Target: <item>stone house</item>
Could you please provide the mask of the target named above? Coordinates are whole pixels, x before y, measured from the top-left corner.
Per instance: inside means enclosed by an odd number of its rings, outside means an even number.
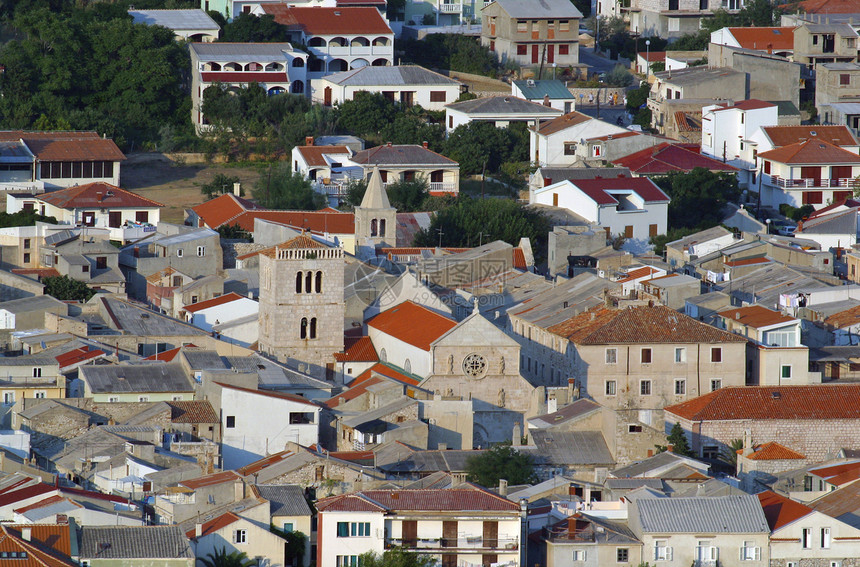
[[[174,401],[193,400],[194,389],[186,372],[178,363],[162,363],[160,364],[138,365],[125,364],[119,365],[87,365],[80,368],[80,379],[83,385],[83,397],[91,397],[97,402],[125,402]]]
[[[166,488],[155,495],[153,507],[156,520],[162,523],[180,523],[222,506],[245,499],[245,486],[241,476],[233,471],[223,471],[183,481]]]
[[[683,310],[687,300],[701,294],[701,280],[685,274],[672,273],[653,277],[642,282],[642,298],[654,300],[674,310]]]
[[[652,111],[652,126],[662,132],[674,117],[674,107],[668,102],[680,99],[684,102],[701,101],[698,105],[698,110],[707,105],[714,104],[714,100],[740,101],[747,98],[746,87],[747,77],[746,73],[726,68],[710,68],[703,65],[679,70],[654,73],[655,79],[647,103],[648,108]]]
[[[428,439],[428,425],[419,420],[420,412],[419,401],[404,396],[397,400],[369,411],[358,413],[343,413],[337,417],[335,434],[339,451],[357,451],[372,450],[381,444],[393,441],[400,441],[414,447],[426,448]]]
[[[597,6],[615,4],[621,13],[630,17],[630,30],[644,37],[651,36],[658,36],[664,38],[676,38],[688,33],[695,33],[700,30],[702,20],[711,17],[715,10],[722,9],[734,13],[743,8],[743,3],[737,0],[731,0],[727,2],[721,2],[717,0],[677,0],[635,0],[628,5],[618,2],[610,2],[603,0]]]
[[[498,0],[486,6],[482,13],[481,44],[497,54],[501,62],[512,61],[522,66],[554,65],[577,67],[579,63],[579,23],[583,16],[577,8],[562,0],[545,1],[537,5],[527,0]]]
[[[856,62],[858,54],[858,33],[854,28],[846,23],[819,23],[805,22],[794,29],[794,60],[806,66],[811,70],[815,70],[818,64],[827,63]]]
[[[119,251],[107,240],[98,236],[88,235],[86,231],[62,231],[47,237],[39,252],[42,266],[55,269],[57,273],[85,283],[93,289],[101,289],[114,293],[126,293],[126,280],[119,267]]]
[[[195,556],[205,558],[217,552],[224,551],[228,553],[243,552],[259,565],[286,565],[285,548],[285,540],[277,534],[270,531],[267,517],[263,521],[250,517],[244,511],[241,516],[229,511],[203,523],[197,523],[194,528],[185,532]],[[254,508],[268,508],[263,503]]]
[[[269,502],[270,524],[283,533],[299,532],[308,536],[310,544],[312,540],[312,519],[314,515],[307,501],[303,490],[298,485],[263,485],[251,487],[253,492]],[[311,565],[311,550],[313,545],[306,545],[303,565]]]
[[[637,566],[643,563],[643,546],[624,521],[607,519],[579,513],[543,528],[541,535],[546,547],[545,566],[550,567],[598,567],[612,564],[620,566]]]
[[[750,445],[775,442],[814,461],[832,458],[841,448],[854,449],[860,447],[859,422],[860,417],[851,400],[860,393],[860,384],[830,384],[822,385],[732,387],[720,389],[693,400],[666,407],[664,420],[667,432],[675,423],[679,423],[687,436],[693,453],[711,461],[722,452],[729,451],[731,442],[749,436]]]
[[[815,97],[816,108],[823,124],[845,125],[856,132],[860,126],[860,112],[856,106],[860,99],[860,64],[853,62],[848,63],[823,63],[816,66]]]

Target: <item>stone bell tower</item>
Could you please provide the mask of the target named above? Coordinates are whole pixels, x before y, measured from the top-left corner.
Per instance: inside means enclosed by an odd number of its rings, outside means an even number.
[[[355,210],[355,221],[356,255],[361,259],[367,259],[375,256],[375,248],[379,246],[396,246],[396,209],[391,206],[378,168],[374,166],[365,194],[361,203]]]

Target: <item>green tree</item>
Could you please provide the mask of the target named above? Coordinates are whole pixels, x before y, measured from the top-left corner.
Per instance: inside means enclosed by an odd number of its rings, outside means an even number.
[[[238,224],[231,225],[222,225],[215,230],[219,233],[221,239],[246,240],[253,242],[253,235],[244,229]]]
[[[222,173],[217,173],[211,181],[201,186],[201,192],[208,198],[226,193],[232,193],[234,184],[240,182],[239,177],[235,176],[229,176]]]
[[[661,256],[664,254],[666,245],[698,231],[696,228],[678,228],[668,230],[666,234],[651,236],[648,242],[654,246],[654,254]]]
[[[479,174],[483,172],[496,172],[503,162],[517,162],[528,161],[528,131],[524,123],[513,123],[507,128],[497,128],[491,122],[481,121],[474,121],[460,126],[450,133],[444,145],[443,153],[460,164],[461,174]]]
[[[733,468],[737,468],[738,452],[742,450],[744,446],[743,439],[735,439],[730,441],[728,449],[720,452],[720,459],[731,465]]]
[[[616,87],[627,87],[633,82],[633,75],[623,65],[617,65],[608,73],[607,73],[605,81],[608,85]]]
[[[436,246],[439,241],[439,230],[442,231],[442,246],[467,247],[476,246],[480,243],[501,240],[517,246],[522,236],[531,240],[538,263],[546,258],[546,248],[547,236],[551,226],[546,216],[536,210],[524,207],[512,199],[473,199],[462,195],[451,205],[438,211],[431,221],[429,226],[416,235],[414,246]]]
[[[480,454],[469,457],[466,463],[466,470],[469,480],[485,487],[492,488],[498,486],[500,479],[504,479],[510,484],[526,484],[535,482],[534,462],[531,456],[517,451],[508,444],[499,444]]]
[[[676,423],[672,428],[667,438],[667,442],[672,448],[673,453],[683,456],[692,456],[692,452],[685,434],[679,423]]]
[[[487,46],[482,46],[477,38],[458,34],[430,34],[421,40],[402,40],[398,42],[398,48],[404,51],[404,63],[410,63],[432,68],[457,71],[493,77],[497,76],[499,69],[498,60],[494,52],[490,51]]]
[[[360,556],[359,563],[364,567],[432,567],[436,565],[435,560],[430,556],[409,551],[396,547],[379,554],[369,552]]]
[[[317,210],[326,206],[326,197],[320,193],[314,191],[309,180],[305,179],[300,173],[292,173],[288,163],[284,163],[269,171],[268,175],[261,176],[253,190],[253,197],[263,208],[283,210]]]
[[[0,213],[0,228],[24,226],[33,226],[38,222],[42,222],[52,224],[57,224],[57,219],[52,216],[44,216],[37,213],[32,209],[26,209],[13,213],[8,213],[4,212]]]
[[[214,552],[209,554],[205,557],[198,557],[197,561],[201,563],[204,567],[252,567],[258,563],[254,560],[248,558],[246,552],[234,551],[227,553],[226,548],[222,547],[219,551],[217,547]]]
[[[244,12],[222,27],[221,37],[220,41],[241,43],[262,42],[288,42],[291,37],[287,27],[274,21],[274,16],[267,14],[260,16]]]
[[[412,212],[422,210],[422,205],[428,195],[429,189],[429,184],[426,178],[416,178],[413,180],[396,181],[387,187],[387,193],[389,198],[390,204],[400,212]]]
[[[44,293],[62,301],[89,301],[97,292],[89,287],[83,282],[72,279],[64,275],[62,276],[54,276],[43,278],[42,282],[45,286]]]
[[[696,168],[689,172],[671,172],[667,176],[654,179],[655,183],[668,194],[671,199],[669,206],[669,228],[697,228],[702,229],[717,225],[722,221],[724,209],[727,203],[736,201],[740,195],[737,179],[735,175],[723,172],[715,173],[703,168]]]
[[[591,13],[591,3],[587,0],[570,0],[574,5],[580,12],[585,18],[589,17]]]
[[[680,51],[700,51],[707,48],[710,40],[710,32],[706,30],[700,30],[700,31],[683,35],[676,40],[672,45],[673,49],[676,49]]]
[[[363,179],[352,179],[347,183],[346,195],[343,209],[351,210],[360,205],[367,188],[367,180]]]
[[[394,121],[397,112],[394,103],[385,98],[381,93],[371,93],[364,91],[356,92],[351,100],[344,101],[335,109],[335,118],[338,128],[363,138],[373,134],[379,134],[384,126]]]

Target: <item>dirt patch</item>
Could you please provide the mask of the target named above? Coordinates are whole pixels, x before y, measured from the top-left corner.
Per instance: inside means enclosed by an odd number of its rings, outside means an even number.
[[[151,162],[124,164],[121,170],[121,186],[145,197],[159,202],[165,205],[161,212],[161,221],[180,223],[184,221],[184,209],[200,204],[206,200],[200,189],[205,184],[209,182],[219,173],[239,177],[246,196],[250,197],[254,185],[260,176],[260,167],[231,167],[215,164],[191,164],[187,165],[174,163],[167,160],[156,160]]]

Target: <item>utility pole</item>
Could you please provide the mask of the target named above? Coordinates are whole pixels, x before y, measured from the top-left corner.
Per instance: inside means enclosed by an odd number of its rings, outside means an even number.
[[[441,228],[437,228],[439,229],[436,229],[439,235],[439,248],[443,247],[442,246],[442,241],[443,229]]]

